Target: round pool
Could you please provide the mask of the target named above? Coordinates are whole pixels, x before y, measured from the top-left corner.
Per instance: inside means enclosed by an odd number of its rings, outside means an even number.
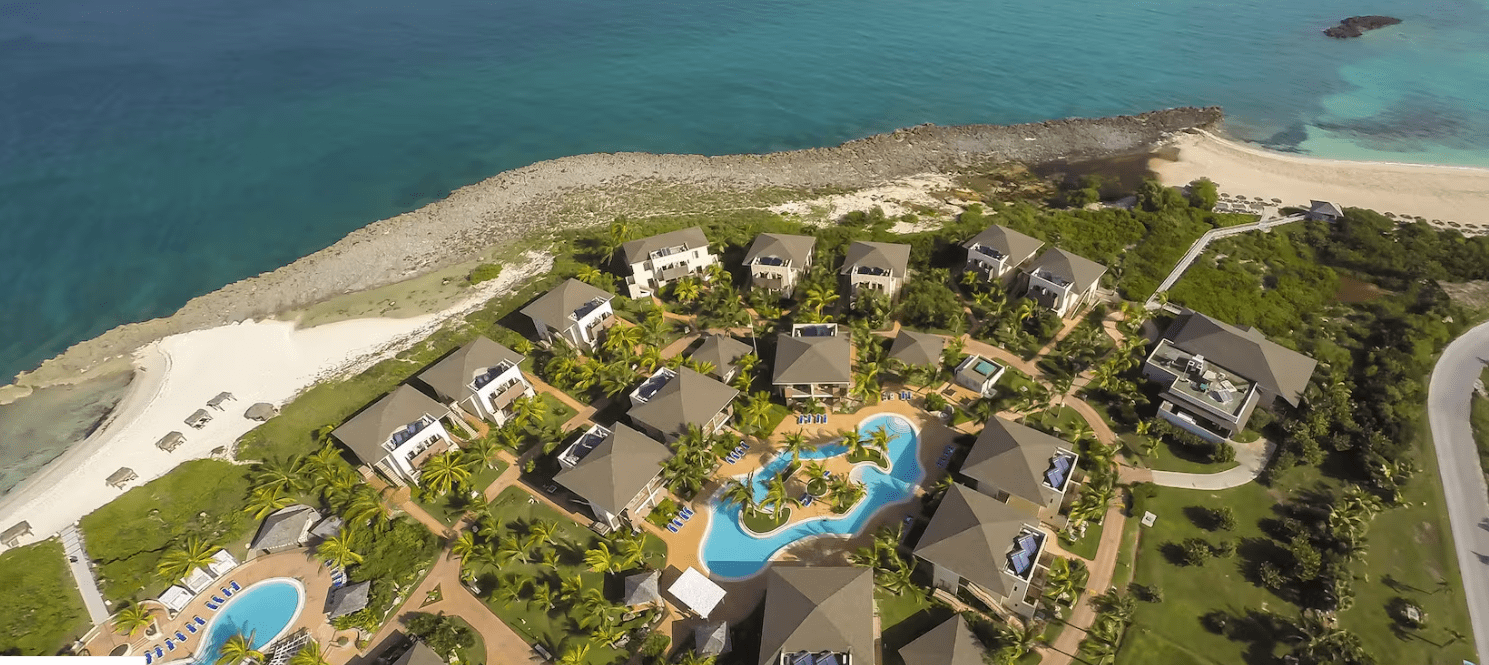
[[[288,578],[273,578],[250,585],[234,595],[209,621],[203,633],[203,640],[193,648],[193,661],[199,665],[214,665],[220,654],[220,647],[235,634],[252,635],[252,648],[257,649],[264,647],[285,634],[294,623],[303,609],[305,596],[303,586],[296,580]]]
[[[739,522],[742,510],[738,505],[724,506],[716,495],[709,503],[711,518],[700,549],[700,558],[710,573],[718,577],[736,579],[749,577],[763,570],[767,562],[784,548],[798,541],[821,536],[851,536],[859,533],[880,508],[910,499],[925,475],[918,456],[918,432],[911,421],[896,414],[877,414],[860,423],[861,431],[867,433],[877,429],[886,429],[891,435],[888,449],[891,468],[887,471],[867,462],[856,465],[851,476],[865,485],[866,495],[847,514],[809,519],[782,528],[762,536],[750,532]],[[781,454],[755,473],[755,493],[757,498],[764,498],[765,482],[782,471],[792,461],[789,455]],[[803,459],[824,459],[846,454],[846,447],[838,442],[801,455]]]

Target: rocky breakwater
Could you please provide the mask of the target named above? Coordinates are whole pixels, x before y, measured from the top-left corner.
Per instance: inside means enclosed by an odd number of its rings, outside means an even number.
[[[1134,115],[1094,119],[1068,119],[1018,125],[918,126],[847,142],[839,146],[773,153],[716,156],[627,153],[581,155],[535,163],[462,188],[426,207],[364,226],[329,247],[276,270],[242,280],[193,299],[170,317],[123,325],[73,347],[17,380],[18,385],[36,387],[75,380],[99,364],[171,334],[273,315],[346,294],[383,286],[468,260],[498,244],[578,223],[562,215],[566,201],[657,186],[683,185],[697,189],[746,192],[767,188],[862,188],[920,173],[947,172],[995,161],[1035,164],[1121,155],[1146,150],[1178,131],[1216,126],[1224,116],[1219,108],[1177,108]]]
[[[1333,38],[1344,39],[1360,37],[1366,32],[1401,23],[1402,19],[1386,16],[1373,15],[1350,17],[1342,20],[1339,25],[1323,30],[1323,34]]]

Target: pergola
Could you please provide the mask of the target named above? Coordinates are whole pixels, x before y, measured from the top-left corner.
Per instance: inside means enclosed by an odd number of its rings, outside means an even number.
[[[707,618],[725,596],[726,591],[696,569],[689,567],[683,573],[668,589],[669,594],[688,610],[703,618]]]

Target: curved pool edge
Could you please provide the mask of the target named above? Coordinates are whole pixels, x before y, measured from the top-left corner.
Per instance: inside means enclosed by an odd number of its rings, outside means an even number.
[[[850,534],[832,533],[810,534],[783,544],[762,561],[761,568],[747,575],[731,576],[715,573],[709,566],[703,551],[712,532],[717,511],[710,508],[708,519],[699,540],[697,555],[698,564],[708,576],[732,582],[749,580],[767,571],[770,563],[778,560],[789,547],[825,538],[850,540],[863,534],[863,529]],[[915,438],[915,456],[918,473],[911,485],[916,488],[921,487],[928,473],[926,466],[919,460],[922,428],[909,417],[892,411],[868,415],[860,423],[879,417],[898,418],[907,424]],[[809,523],[837,521],[851,518],[855,512],[851,510],[841,515],[820,516],[805,519],[780,526],[766,534],[758,535],[746,529],[741,529],[745,534],[758,540],[764,540],[783,530]],[[863,467],[868,466],[879,470],[887,476],[891,476],[896,463],[889,459],[889,469],[884,469],[869,461],[854,463],[849,473],[851,478],[861,481]],[[911,494],[903,499],[881,504],[864,517],[865,526],[885,510],[914,501],[916,496],[913,490]],[[723,490],[722,486],[708,497],[708,504],[712,507],[719,493]],[[728,477],[732,479],[746,477],[751,473],[740,473]]]
[[[307,603],[307,591],[303,582],[296,578],[288,577],[271,577],[247,585],[230,600],[213,613],[212,618],[202,630],[203,640],[212,635],[220,619],[233,604],[253,589],[273,583],[287,583],[295,587],[298,593],[298,599],[295,609],[279,632],[274,635],[262,644],[266,646],[282,638],[295,626]],[[186,657],[164,665],[176,665],[176,663],[196,663],[201,655],[195,651]],[[206,642],[198,642],[199,647]]]

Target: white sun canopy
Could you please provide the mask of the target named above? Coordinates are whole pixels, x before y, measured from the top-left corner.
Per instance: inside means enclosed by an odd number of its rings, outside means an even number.
[[[186,589],[179,586],[171,586],[160,596],[159,600],[173,612],[178,612],[188,604],[194,595]]]
[[[219,549],[212,557],[213,562],[209,564],[210,571],[216,577],[220,577],[239,565],[239,562],[225,549]]]
[[[211,586],[214,579],[215,578],[200,568],[194,568],[183,580],[185,586],[195,594],[201,592]]]
[[[696,569],[689,567],[668,589],[669,594],[687,609],[706,619],[726,595],[726,591]]]

